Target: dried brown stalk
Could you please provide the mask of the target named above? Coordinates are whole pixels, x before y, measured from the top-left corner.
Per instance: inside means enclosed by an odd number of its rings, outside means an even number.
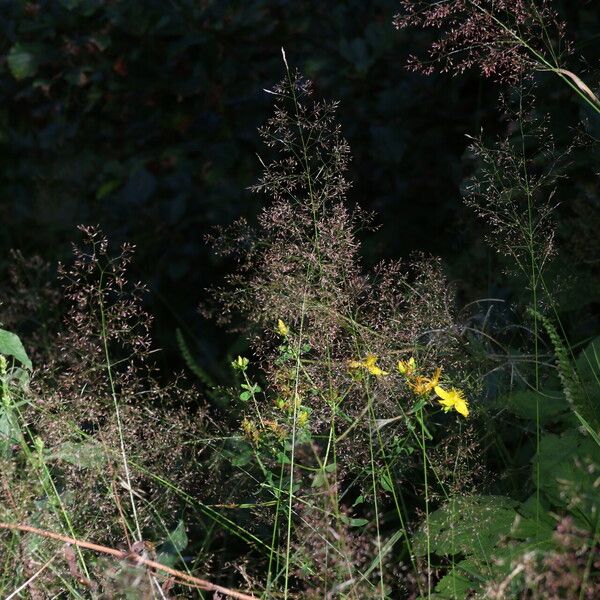
[[[113,556],[121,560],[133,560],[138,564],[167,573],[177,578],[181,583],[186,584],[188,583],[205,591],[213,592],[217,592],[231,598],[239,600],[259,600],[256,596],[250,595],[217,585],[210,582],[171,568],[160,563],[130,553],[94,543],[76,539],[60,534],[26,525],[6,523],[0,522],[0,529],[14,530],[31,533],[47,538],[57,540],[66,543],[71,544],[97,552]]]

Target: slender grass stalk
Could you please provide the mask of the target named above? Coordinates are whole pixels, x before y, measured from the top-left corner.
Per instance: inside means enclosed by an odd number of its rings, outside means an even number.
[[[101,324],[101,336],[106,364],[106,369],[109,382],[117,426],[124,472],[137,536],[136,541],[142,541],[142,534],[137,513],[126,450],[119,404],[113,377],[111,356],[110,355],[108,345],[108,335],[103,295],[104,295],[103,283],[104,271],[102,270],[100,275],[97,293],[98,293],[98,304],[100,312]]]
[[[539,328],[537,315],[538,305],[538,272],[535,249],[534,232],[533,198],[529,183],[529,173],[527,167],[527,159],[525,145],[525,135],[523,127],[523,114],[522,93],[519,98],[519,122],[521,141],[523,175],[525,187],[524,191],[527,199],[527,231],[526,236],[530,261],[530,268],[529,281],[531,289],[534,316],[533,327],[535,360],[534,369],[536,400],[536,457],[535,461],[536,497],[536,533],[539,534],[540,518],[540,494],[541,486],[540,475],[541,471],[540,458],[541,429],[540,422],[540,395],[539,342]]]
[[[375,425],[374,418],[369,418],[369,450],[370,462],[371,478],[373,494],[373,503],[375,515],[376,533],[376,542],[378,553],[380,592],[380,597],[385,599],[385,585],[383,577],[384,571],[381,540],[380,521],[378,495],[378,485],[375,477],[376,469],[374,450],[373,430]],[[368,405],[372,407],[372,399],[368,389],[368,383],[366,387]]]
[[[283,491],[284,463],[282,462],[280,469],[279,483],[276,492],[276,505],[271,538],[271,545],[268,562],[266,589],[265,592],[267,599],[273,583],[272,577],[273,575],[273,570],[279,570],[279,555],[275,549],[278,537],[279,529],[279,516],[281,508],[281,502]],[[272,565],[275,557],[275,566]]]
[[[423,476],[425,500],[425,520],[426,542],[427,579],[427,599],[431,598],[432,585],[431,576],[431,542],[430,535],[429,512],[429,505],[430,501],[429,494],[428,473],[427,464],[428,459],[426,450],[425,433],[425,427],[423,411],[423,407],[421,407],[418,412],[418,420],[420,424],[421,443],[423,466]]]
[[[301,350],[303,337],[304,321],[306,313],[307,294],[305,290],[303,295],[300,314],[300,322],[295,360],[294,393],[292,400],[293,406],[290,469],[290,475],[288,491],[288,508],[286,540],[285,578],[284,587],[284,600],[287,600],[289,593],[289,577],[292,523],[292,513],[294,480],[295,450],[297,427],[298,405],[301,365]],[[311,207],[313,218],[314,236],[312,242],[315,253],[319,262],[320,258],[319,243],[317,204],[313,189],[312,174],[308,158],[307,144],[300,121],[299,107],[296,90],[291,71],[289,67],[284,49],[282,47],[282,55],[291,92],[291,97],[295,113],[302,153],[301,157],[307,184],[309,200]],[[312,273],[309,265],[306,272],[306,281],[308,282]]]

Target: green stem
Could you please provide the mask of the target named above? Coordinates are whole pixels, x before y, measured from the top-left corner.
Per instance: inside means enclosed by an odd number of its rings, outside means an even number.
[[[426,544],[427,576],[427,598],[431,599],[431,545],[429,525],[429,501],[430,503],[428,483],[427,458],[425,436],[425,427],[423,415],[423,410],[422,406],[419,410],[419,420],[421,427],[421,443],[423,463],[423,476],[425,492],[425,512],[426,534]]]

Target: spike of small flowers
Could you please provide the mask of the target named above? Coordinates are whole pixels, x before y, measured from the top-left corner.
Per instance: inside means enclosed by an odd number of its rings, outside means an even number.
[[[462,390],[455,388],[451,388],[448,392],[438,385],[436,385],[434,389],[435,393],[440,397],[439,403],[443,406],[444,413],[453,409],[466,418],[469,414],[468,402],[467,401]]]
[[[278,319],[277,326],[277,330],[279,334],[283,337],[287,337],[289,333],[289,329],[282,319]]]

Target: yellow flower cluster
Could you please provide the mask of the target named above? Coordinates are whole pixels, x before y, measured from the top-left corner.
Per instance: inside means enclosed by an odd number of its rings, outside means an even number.
[[[254,423],[248,419],[244,418],[241,424],[241,428],[245,436],[250,442],[254,444],[258,444],[260,436],[258,429]]]
[[[462,391],[456,388],[452,388],[448,391],[440,386],[441,368],[437,367],[432,376],[428,377],[418,374],[416,362],[413,356],[408,361],[400,360],[397,364],[397,369],[406,379],[408,384],[415,393],[419,395],[426,395],[434,391],[438,397],[438,401],[442,406],[445,413],[453,409],[465,417],[468,417],[469,413],[468,403]]]
[[[280,440],[284,440],[287,436],[287,432],[284,426],[283,426],[275,420],[265,419],[261,421],[260,425],[245,417],[241,424],[241,429],[246,439],[256,447],[266,434],[272,434]]]

